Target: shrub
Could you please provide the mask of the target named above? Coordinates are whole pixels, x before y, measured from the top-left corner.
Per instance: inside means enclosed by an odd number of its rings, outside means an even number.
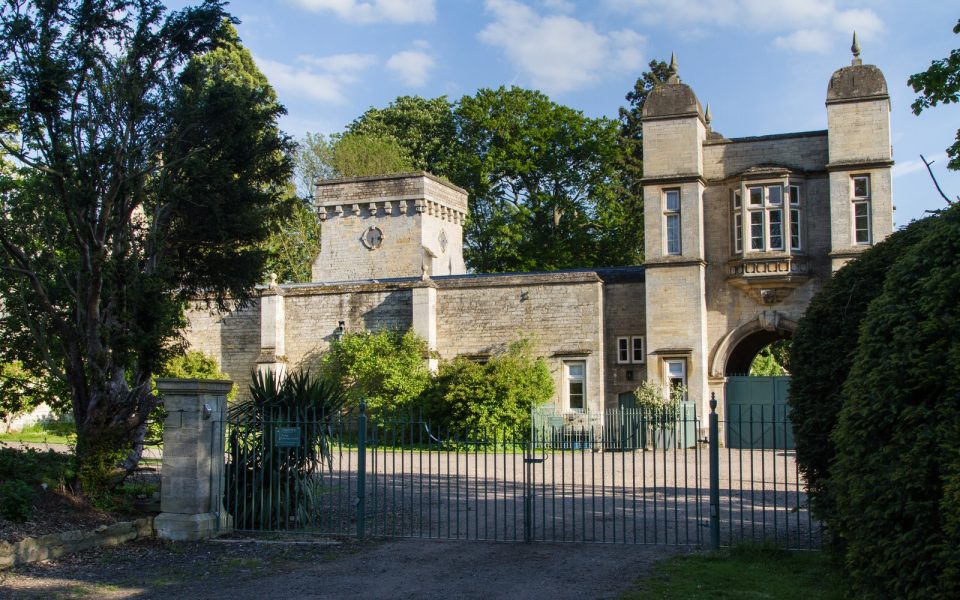
[[[39,451],[31,448],[27,449],[0,447],[0,481],[19,479],[33,485],[45,483],[51,486],[62,486],[75,476],[75,458],[71,455],[58,453],[51,450],[45,451]]]
[[[867,307],[852,368],[843,390],[845,399],[833,437],[837,457],[830,478],[837,509],[834,531],[846,543],[846,564],[854,590],[859,597],[890,598],[960,598],[960,415],[960,224],[960,206],[953,206],[925,224],[925,234],[891,268],[880,295]]]
[[[442,364],[433,386],[427,395],[426,410],[429,419],[438,426],[461,432],[491,432],[503,429],[516,432],[527,432],[531,425],[531,409],[551,400],[554,389],[552,378],[544,359],[532,356],[530,341],[521,339],[509,345],[505,352],[495,355],[484,365],[461,357]]]
[[[330,350],[321,358],[321,370],[324,377],[339,381],[346,391],[349,405],[356,406],[364,399],[370,412],[389,412],[413,406],[430,384],[431,375],[424,360],[428,353],[426,342],[411,331],[383,330],[375,333],[364,331],[349,333],[331,345]]]
[[[157,374],[158,378],[212,379],[217,380],[229,380],[230,376],[220,371],[220,366],[217,360],[199,351],[190,351],[183,355],[175,356],[166,361]],[[233,400],[236,396],[236,386],[227,394],[228,400]]]
[[[930,218],[913,223],[867,251],[838,271],[813,299],[793,336],[790,357],[792,375],[789,398],[798,465],[806,479],[814,513],[829,524],[834,510],[834,502],[829,484],[830,466],[836,454],[831,438],[843,400],[842,390],[856,353],[854,349],[861,323],[871,301],[881,293],[886,275],[893,263],[907,250],[921,240],[930,227]]]
[[[35,490],[27,483],[18,479],[14,479],[0,483],[0,515],[10,520],[20,522],[28,520],[33,514],[33,501],[36,495]]]

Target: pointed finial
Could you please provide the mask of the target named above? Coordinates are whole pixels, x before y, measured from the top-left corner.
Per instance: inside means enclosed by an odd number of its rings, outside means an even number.
[[[705,118],[705,122],[708,128],[709,128],[710,125],[712,120],[712,116],[711,109],[709,103],[707,103],[704,118]]]
[[[851,47],[852,52],[854,57],[851,64],[854,65],[861,65],[862,63],[860,56],[861,49],[856,32],[854,30],[853,35],[853,39]]]
[[[679,83],[678,71],[678,67],[675,52],[672,52],[671,56],[671,60],[668,69],[669,76],[668,79],[668,83]]]

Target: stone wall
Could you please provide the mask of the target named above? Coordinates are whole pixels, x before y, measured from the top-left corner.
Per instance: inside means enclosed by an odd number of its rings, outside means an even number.
[[[824,171],[827,160],[827,131],[813,131],[800,133],[728,139],[718,138],[707,140],[704,144],[704,178],[709,181],[724,179],[737,175],[751,167],[766,164],[773,164],[785,166],[797,171]]]
[[[607,282],[604,287],[604,325],[605,337],[604,341],[606,396],[605,409],[617,409],[619,393],[634,391],[646,377],[646,356],[643,363],[618,363],[617,337],[646,336],[645,284],[640,280],[626,283]]]
[[[199,351],[218,360],[222,372],[237,383],[236,387],[237,399],[247,398],[250,379],[260,353],[261,325],[260,299],[256,298],[246,307],[240,310],[235,309],[223,314],[217,314],[213,309],[201,304],[195,304],[186,311],[188,325],[183,334],[189,350]]]
[[[34,538],[27,538],[15,543],[0,541],[0,570],[10,568],[18,565],[54,559],[95,547],[113,546],[138,539],[154,537],[153,517],[146,517],[132,521],[127,521],[101,526],[93,530],[77,530],[46,535]]]
[[[285,330],[287,361],[289,368],[311,368],[315,366],[320,355],[328,349],[340,321],[344,321],[345,331],[408,330],[412,324],[412,300],[411,283],[393,284],[361,284],[349,286],[303,286],[283,289],[286,318]]]
[[[435,280],[437,287],[437,350],[444,360],[464,355],[481,358],[497,352],[522,335],[531,339],[538,354],[544,355],[554,377],[558,404],[563,402],[563,361],[584,361],[586,365],[586,382],[587,402],[592,410],[602,410],[604,402],[603,288],[601,280],[594,271],[514,275],[498,275],[458,278],[439,278]]]

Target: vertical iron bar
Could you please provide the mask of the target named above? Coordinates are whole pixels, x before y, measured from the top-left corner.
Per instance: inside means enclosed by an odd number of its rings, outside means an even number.
[[[709,419],[710,487],[710,544],[711,550],[718,551],[720,542],[719,529],[720,525],[719,520],[719,435],[718,416],[716,412],[717,403],[715,393],[711,393],[710,407],[711,411]]]
[[[365,401],[361,401],[360,406],[360,413],[358,421],[358,437],[357,484],[357,537],[363,540],[365,533],[365,484],[366,476],[365,472],[366,468],[366,428],[367,424],[366,405]]]

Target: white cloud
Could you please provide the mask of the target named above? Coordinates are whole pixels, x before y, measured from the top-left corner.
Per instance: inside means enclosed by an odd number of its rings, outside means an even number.
[[[355,76],[357,72],[365,69],[377,63],[377,59],[374,55],[354,53],[346,53],[321,57],[317,57],[310,55],[301,55],[297,57],[299,61],[318,68],[321,70],[331,73],[343,74],[349,76]]]
[[[428,43],[422,40],[417,40],[413,45],[414,49],[398,52],[389,57],[385,64],[388,69],[405,84],[412,87],[420,87],[425,85],[435,65],[434,59],[426,51],[429,47]]]
[[[541,0],[542,5],[546,8],[557,12],[568,13],[574,12],[575,6],[573,2],[566,0]]]
[[[299,96],[327,103],[339,104],[345,102],[344,87],[355,82],[359,79],[360,72],[376,64],[376,56],[363,54],[340,54],[323,57],[316,57],[309,55],[297,56],[298,65],[292,65],[255,56],[255,61],[271,83],[282,95]]]
[[[775,45],[785,49],[806,52],[825,52],[842,43],[848,43],[854,29],[862,40],[874,39],[885,30],[885,25],[873,10],[866,8],[847,8],[853,2],[845,0],[604,0],[614,10],[635,15],[642,21],[686,28],[693,26],[713,26],[747,28],[775,35]]]
[[[608,69],[634,69],[642,64],[641,48],[645,39],[635,32],[625,29],[607,34],[599,33],[591,23],[560,14],[542,16],[530,7],[515,0],[486,0],[486,10],[493,15],[493,20],[477,35],[481,41],[502,50],[513,64],[530,78],[533,85],[549,93],[558,93],[581,88],[594,82]]]
[[[431,23],[436,19],[435,0],[292,0],[294,4],[313,12],[332,12],[346,21],[364,24],[379,22],[388,22],[404,24],[415,23]]]
[[[806,52],[818,52],[825,53],[830,49],[831,45],[830,36],[822,30],[816,30],[803,29],[794,32],[788,35],[776,37],[774,41],[777,46],[785,49]]]

